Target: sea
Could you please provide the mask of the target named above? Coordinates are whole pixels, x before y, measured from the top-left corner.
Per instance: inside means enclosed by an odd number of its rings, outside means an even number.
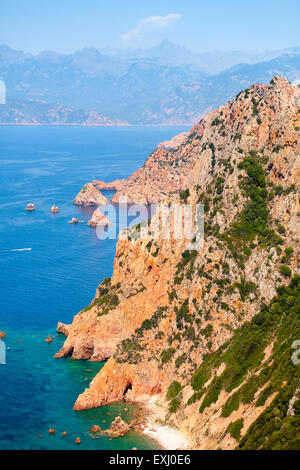
[[[96,362],[55,359],[54,355],[62,346],[65,338],[56,332],[57,322],[71,323],[73,316],[90,303],[100,282],[106,277],[111,276],[116,245],[116,239],[99,239],[95,229],[84,224],[71,225],[67,222],[73,217],[88,222],[94,209],[74,206],[71,202],[85,183],[95,179],[107,182],[126,177],[139,168],[160,141],[168,140],[178,133],[188,129],[184,127],[84,127],[62,126],[0,126],[0,330],[7,335],[0,343],[0,450],[94,450],[156,449],[158,444],[134,431],[123,437],[111,440],[107,437],[92,435],[89,430],[94,423],[106,430],[118,414],[127,422],[133,419],[135,407],[121,402],[97,409],[77,412],[73,410],[73,404],[104,364]],[[53,204],[58,205],[61,212],[52,215],[48,210]],[[30,213],[24,209],[29,202],[34,203],[36,210]],[[44,342],[51,335],[53,343]],[[55,434],[49,434],[48,429],[55,429]],[[82,444],[74,443],[78,436]],[[103,193],[109,197],[114,193]]]

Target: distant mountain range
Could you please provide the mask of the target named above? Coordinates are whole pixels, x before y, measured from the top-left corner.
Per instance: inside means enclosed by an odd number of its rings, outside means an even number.
[[[164,40],[159,46],[148,49],[120,50],[87,48],[71,54],[61,54],[50,51],[44,51],[37,55],[16,51],[5,45],[0,46],[0,78],[4,80],[7,88],[7,105],[0,105],[0,124],[68,124],[91,125],[154,124],[192,124],[208,111],[223,104],[252,83],[269,81],[275,74],[284,76],[292,81],[300,79],[300,47],[282,51],[267,51],[256,54],[241,51],[198,54]]]

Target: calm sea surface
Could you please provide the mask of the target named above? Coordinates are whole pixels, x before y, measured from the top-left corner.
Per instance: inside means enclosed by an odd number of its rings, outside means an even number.
[[[75,412],[72,407],[79,393],[84,390],[103,364],[66,359],[58,360],[52,358],[63,344],[64,338],[56,333],[57,322],[71,323],[73,316],[90,302],[98,285],[104,277],[111,276],[116,243],[114,240],[98,240],[94,229],[84,224],[71,225],[66,222],[73,217],[88,221],[93,209],[75,207],[71,202],[84,183],[97,179],[108,181],[125,177],[139,168],[157,144],[187,129],[180,127],[82,128],[74,127],[0,127],[0,331],[5,331],[6,365],[0,364],[0,449],[130,449],[134,447],[141,449],[153,449],[155,444],[134,432],[120,439],[93,438],[88,431],[95,423],[106,429],[118,414],[128,421],[133,417],[134,407],[120,403],[94,410]],[[36,211],[30,214],[24,210],[28,202],[35,203]],[[48,213],[52,203],[60,206],[60,214]],[[54,341],[48,345],[44,339],[53,334]],[[56,428],[56,435],[48,435],[48,428]],[[82,440],[80,447],[73,444],[77,436]],[[32,251],[5,251],[23,248],[32,248]],[[61,437],[62,431],[67,431],[67,437]]]

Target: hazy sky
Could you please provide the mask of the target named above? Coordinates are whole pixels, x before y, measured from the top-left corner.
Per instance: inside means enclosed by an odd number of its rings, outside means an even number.
[[[156,43],[165,38],[196,51],[249,49],[256,50],[285,48],[300,45],[299,19],[300,15],[300,0],[180,0],[14,0],[0,1],[0,43],[30,52],[38,52],[45,49],[50,49],[62,52],[70,52],[85,47],[147,47]]]

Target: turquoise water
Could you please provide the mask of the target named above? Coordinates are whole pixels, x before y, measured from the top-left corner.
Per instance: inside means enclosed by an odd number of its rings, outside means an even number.
[[[155,444],[134,432],[121,439],[95,438],[88,432],[92,425],[97,423],[105,430],[117,415],[121,415],[127,422],[133,417],[134,407],[120,403],[94,410],[76,412],[71,409],[78,395],[84,390],[103,364],[66,359],[58,360],[53,358],[65,339],[56,333],[57,322],[70,323],[74,315],[92,300],[97,286],[105,276],[111,276],[116,242],[112,240],[98,240],[95,230],[84,224],[70,225],[66,222],[73,216],[88,221],[93,209],[75,207],[71,202],[83,184],[94,179],[109,181],[127,176],[140,167],[158,142],[165,140],[186,129],[179,127],[86,128],[66,127],[0,127],[0,270],[1,274],[0,293],[0,331],[6,332],[5,344],[7,348],[5,365],[0,365],[0,449],[130,449],[134,447],[141,449],[153,449]],[[37,210],[32,213],[23,210],[28,202],[34,202]],[[53,203],[60,207],[60,214],[50,214],[49,209]],[[4,251],[27,247],[33,251]],[[50,345],[44,341],[51,334],[54,340]],[[48,428],[55,428],[56,435],[48,435]],[[78,436],[81,440],[81,446],[73,443]],[[62,431],[67,431],[67,437],[61,437]]]

